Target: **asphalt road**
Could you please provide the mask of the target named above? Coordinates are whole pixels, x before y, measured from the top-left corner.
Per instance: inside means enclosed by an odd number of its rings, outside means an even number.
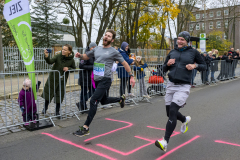
[[[162,138],[167,119],[163,97],[157,96],[151,100],[153,104],[145,103],[141,103],[137,106],[128,106],[123,109],[119,108],[114,108],[98,112],[96,117],[90,127],[90,135],[82,138],[75,137],[71,133],[77,129],[79,124],[83,124],[86,116],[81,116],[80,122],[75,118],[59,121],[56,127],[33,132],[24,131],[0,137],[0,160],[30,159],[38,160],[42,159],[57,160],[97,160],[112,159],[125,160],[153,160],[157,159],[176,160],[240,160],[240,96],[240,79],[229,82],[222,82],[215,86],[206,86],[192,89],[190,96],[187,101],[187,105],[180,111],[185,115],[189,115],[193,118],[190,123],[188,132],[184,134],[179,133],[181,123],[178,122],[176,129],[168,145],[168,149],[166,153],[157,148],[154,144],[155,140]]]

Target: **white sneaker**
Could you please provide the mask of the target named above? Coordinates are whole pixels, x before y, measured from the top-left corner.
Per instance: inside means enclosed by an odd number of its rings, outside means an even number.
[[[155,141],[155,145],[162,150],[166,152],[167,148],[167,142],[164,138],[161,140],[157,140]]]
[[[134,98],[136,96],[132,93],[128,93],[128,97],[130,98]]]
[[[151,97],[148,95],[143,95],[144,98],[146,98],[150,99]]]
[[[191,118],[192,117],[188,116],[187,115],[186,120],[184,123],[183,122],[180,129],[181,133],[186,133],[188,130],[188,124],[191,120]]]

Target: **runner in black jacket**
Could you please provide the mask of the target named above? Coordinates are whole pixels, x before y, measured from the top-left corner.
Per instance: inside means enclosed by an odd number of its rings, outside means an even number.
[[[176,126],[177,120],[179,120],[183,123],[180,130],[184,134],[188,129],[188,124],[192,118],[190,116],[184,117],[179,111],[180,108],[183,107],[189,95],[190,91],[191,85],[190,86],[191,80],[192,70],[195,69],[202,71],[206,70],[206,64],[203,60],[199,52],[191,47],[187,45],[190,40],[190,33],[184,31],[179,34],[177,42],[178,44],[178,48],[176,48],[169,53],[166,59],[163,67],[164,71],[169,70],[168,77],[169,77],[169,81],[167,85],[165,100],[167,116],[169,117],[166,127],[165,137],[161,140],[156,140],[155,145],[161,149],[161,150],[166,151],[167,149],[167,145],[172,134]]]

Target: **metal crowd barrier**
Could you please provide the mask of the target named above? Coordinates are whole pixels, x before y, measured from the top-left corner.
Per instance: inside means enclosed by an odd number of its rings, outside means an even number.
[[[89,91],[93,93],[95,89],[93,87],[93,81],[89,80],[91,71],[84,74],[84,70],[80,69],[67,71],[62,76],[59,71],[34,71],[36,82],[41,81],[41,85],[37,94],[37,100],[36,100],[38,120],[50,120],[54,125],[53,118],[59,117],[55,113],[56,106],[55,102],[56,94],[59,93],[59,98],[64,100],[60,104],[60,112],[61,118],[66,118],[75,116],[79,119],[78,113],[83,113],[87,111],[90,106],[89,102],[92,94],[87,94]],[[150,97],[157,95],[164,96],[166,92],[167,74],[162,72],[162,64],[149,64],[145,69],[138,68],[134,65],[130,66],[133,72],[136,83],[135,87],[130,89],[128,85],[129,80],[125,72],[123,72],[123,66],[117,68],[117,70],[112,72],[112,84],[107,94],[111,97],[120,97],[122,93],[127,95],[127,103],[137,104],[142,101],[146,100],[147,102],[151,102]],[[2,86],[0,90],[0,129],[15,127],[24,124],[23,120],[23,116],[27,117],[29,113],[22,115],[18,101],[18,95],[22,88],[22,83],[28,76],[28,72],[21,72],[17,73],[0,73],[5,78],[0,79]],[[205,71],[201,72],[195,72],[196,74],[194,81],[197,85],[202,85],[212,77],[215,81],[232,79],[236,76],[240,76],[240,68],[237,60],[230,61],[212,61],[209,67],[209,72]],[[44,91],[44,85],[49,82],[47,90],[50,92],[51,88],[55,91],[54,96],[49,105],[47,112],[42,114],[47,96]],[[98,108],[103,108],[113,106],[119,106],[119,103],[114,104],[102,105],[100,103]],[[51,73],[54,79],[52,83],[47,80]],[[80,86],[79,80],[83,80]],[[55,85],[59,81],[59,86]],[[48,94],[48,99],[52,98]],[[33,112],[29,114],[33,117]],[[64,77],[68,76],[67,81]],[[64,88],[60,87],[63,83]],[[80,97],[82,92],[84,96]],[[44,98],[41,97],[42,94]]]
[[[53,86],[54,90],[54,97],[56,97],[56,91],[60,93],[60,99],[61,97],[61,87],[54,84],[58,81],[61,85],[60,75],[60,71],[51,70],[49,71],[41,71],[29,72],[7,73],[0,73],[0,75],[5,78],[0,79],[1,83],[0,96],[0,129],[7,128],[15,127],[19,125],[25,124],[29,121],[30,122],[35,123],[40,120],[50,120],[54,125],[52,118],[56,117],[55,112],[54,98],[50,103],[48,109],[48,114],[41,114],[44,107],[45,101],[41,96],[45,97],[44,90],[44,86],[50,74],[52,74],[54,79],[52,83],[48,80],[49,86]],[[24,106],[25,110],[25,115],[20,109],[20,104],[18,99],[23,98],[18,96],[23,87],[23,83],[28,77],[28,73],[34,73],[35,75],[37,94],[37,100],[31,101],[30,107],[31,108]],[[21,100],[25,103],[29,101],[29,96],[27,100],[26,95],[30,92],[23,90],[24,95],[24,99]],[[36,112],[34,112],[35,108],[32,102],[36,102]],[[34,98],[32,91],[30,94],[30,98]],[[48,89],[50,93],[50,88],[48,88]],[[26,122],[23,120],[26,119]]]
[[[207,70],[199,72],[200,71],[192,71],[192,77],[194,77],[194,83],[193,81],[192,85],[199,85],[208,84],[206,85],[216,84],[216,82],[220,81],[231,80],[235,78],[240,76],[240,67],[238,59],[234,59],[232,60],[214,60],[208,65]]]

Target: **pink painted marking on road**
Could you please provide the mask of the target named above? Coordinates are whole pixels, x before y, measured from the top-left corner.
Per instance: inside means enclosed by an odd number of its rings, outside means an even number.
[[[159,128],[151,126],[146,126],[149,128],[160,130],[166,131],[164,130],[166,129],[160,128]],[[174,131],[176,133],[180,134],[180,132]]]
[[[101,134],[97,136],[95,136],[91,138],[85,140],[84,142],[86,142],[100,137],[113,133],[118,131],[124,129],[131,127],[133,124],[129,122],[118,120],[107,118],[105,118],[106,120],[119,122],[129,124],[127,126],[113,130],[109,132],[102,134]]]
[[[154,143],[155,142],[151,142],[147,144],[146,144],[135,149],[131,151],[127,152],[123,152],[113,148],[107,146],[102,144],[97,144],[97,146],[107,149],[116,153],[118,153],[125,156],[129,155],[141,149]]]
[[[177,150],[190,143],[200,137],[199,135],[197,136],[196,136],[188,141],[182,144],[168,152],[156,159],[156,160],[160,160],[164,159],[164,158],[172,153]]]
[[[221,143],[231,145],[240,147],[240,145],[238,144],[227,142],[219,140],[215,140],[216,143]]]
[[[109,150],[122,155],[126,156],[131,154],[143,148],[155,143],[155,140],[152,140],[138,136],[134,136],[134,137],[147,141],[151,142],[147,144],[146,144],[136,148],[137,149],[134,149],[128,152],[123,152],[118,150],[102,144],[95,144],[98,146]],[[180,133],[175,133],[170,137],[172,137],[179,134]]]
[[[152,140],[138,136],[133,136],[136,138],[137,138],[147,141],[151,142],[155,142],[155,140]]]
[[[47,133],[41,133],[55,139],[60,141],[64,143],[66,143],[73,146],[77,147],[92,153],[105,158],[111,160],[118,160],[109,156],[93,150],[91,149],[89,149],[80,145],[79,145],[67,140],[59,138],[51,134]]]

